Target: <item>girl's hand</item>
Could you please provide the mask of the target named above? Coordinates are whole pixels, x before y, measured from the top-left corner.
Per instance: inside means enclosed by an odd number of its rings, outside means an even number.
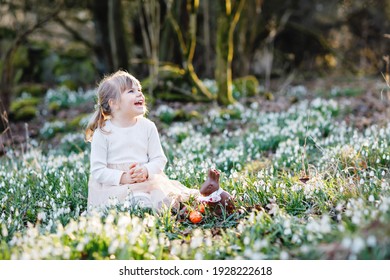
[[[139,164],[132,164],[130,167],[129,174],[132,179],[137,183],[143,182],[147,180],[148,176],[148,171],[146,167],[138,165]]]
[[[129,172],[124,172],[121,177],[120,182],[120,184],[133,184],[138,182],[133,178],[132,177]]]

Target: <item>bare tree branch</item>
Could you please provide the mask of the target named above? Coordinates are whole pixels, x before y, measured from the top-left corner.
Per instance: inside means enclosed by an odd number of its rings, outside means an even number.
[[[93,50],[95,48],[95,44],[93,43],[92,43],[86,39],[78,32],[70,26],[62,19],[60,17],[56,17],[55,20],[58,23],[70,34],[72,35],[74,39],[81,42],[87,46],[89,48]]]
[[[11,45],[7,50],[2,58],[3,64],[0,74],[1,81],[0,92],[0,96],[3,101],[3,105],[6,111],[8,111],[10,103],[10,90],[12,78],[12,66],[11,62],[12,58],[12,55],[17,48],[21,45],[26,38],[38,29],[42,27],[47,23],[57,16],[62,9],[62,5],[59,5],[55,10],[48,14],[47,14],[42,18],[37,20],[36,22],[26,29],[18,34],[16,38],[13,41]]]

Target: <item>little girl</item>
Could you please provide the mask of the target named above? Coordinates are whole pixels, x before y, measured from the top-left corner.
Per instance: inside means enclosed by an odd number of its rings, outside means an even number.
[[[177,181],[169,179],[163,172],[167,160],[161,145],[157,128],[155,124],[143,116],[146,112],[145,98],[142,92],[140,83],[135,77],[124,71],[118,71],[106,77],[100,82],[97,90],[98,98],[96,110],[87,127],[86,134],[86,139],[91,142],[91,155],[90,159],[91,169],[91,174],[88,185],[88,207],[107,205],[111,197],[123,202],[127,199],[133,205],[160,210],[164,205],[168,206],[187,199],[192,195],[197,196],[198,190],[187,188]]]

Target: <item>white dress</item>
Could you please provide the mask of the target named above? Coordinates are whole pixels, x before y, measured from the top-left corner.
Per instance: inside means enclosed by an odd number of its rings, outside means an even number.
[[[163,172],[167,159],[164,153],[161,145],[157,128],[153,122],[143,117],[138,117],[135,125],[129,127],[123,128],[113,125],[111,121],[107,120],[103,129],[96,129],[93,135],[91,146],[91,173],[88,185],[88,207],[109,205],[110,201],[116,200],[121,203],[126,201],[131,204],[154,209],[159,210],[164,206],[177,205],[177,202],[188,200],[190,196],[199,196],[199,191],[195,189],[190,189],[181,184],[179,181],[169,179]],[[120,185],[120,179],[124,171],[129,170],[129,166],[135,162],[146,167],[148,171],[149,176],[146,182]]]

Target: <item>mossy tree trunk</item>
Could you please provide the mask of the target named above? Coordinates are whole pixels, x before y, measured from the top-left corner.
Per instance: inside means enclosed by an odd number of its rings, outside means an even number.
[[[234,99],[232,93],[232,75],[231,68],[228,64],[229,48],[228,36],[229,32],[229,17],[225,14],[223,14],[218,17],[217,24],[217,35],[216,54],[217,52],[216,60],[215,79],[217,83],[218,93],[217,97],[218,103],[225,105],[229,104],[234,103]]]
[[[194,68],[193,64],[193,60],[195,52],[196,44],[197,19],[197,15],[199,6],[199,0],[186,0],[186,8],[188,13],[189,19],[189,23],[185,35],[183,33],[177,21],[172,13],[172,1],[166,1],[167,5],[167,15],[170,22],[178,38],[179,43],[182,56],[183,64],[183,68],[185,72],[184,76],[187,76],[190,81],[201,94],[209,100],[213,99],[213,96],[207,88],[199,78]]]
[[[218,88],[218,93],[217,100],[220,105],[228,105],[235,102],[232,91],[232,64],[234,48],[234,31],[245,3],[245,0],[233,1],[228,0],[224,1],[220,0],[221,7],[217,22],[217,41],[216,50],[217,54],[215,76]]]

